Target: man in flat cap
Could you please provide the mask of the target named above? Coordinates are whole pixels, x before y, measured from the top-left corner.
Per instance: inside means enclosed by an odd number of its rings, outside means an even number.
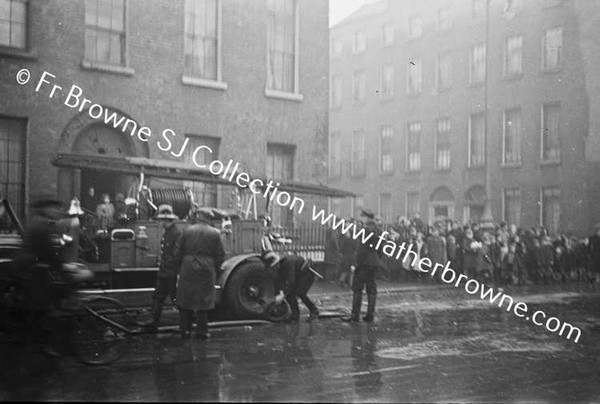
[[[368,242],[366,243],[358,243],[356,259],[357,264],[352,284],[353,295],[352,312],[350,316],[343,319],[345,321],[358,322],[360,316],[362,301],[362,291],[365,286],[368,297],[367,315],[363,317],[363,321],[370,322],[374,321],[374,315],[377,290],[375,280],[375,274],[380,263],[380,251],[376,250],[372,243]],[[376,240],[379,235],[379,230],[375,222],[375,216],[373,212],[367,209],[361,209],[361,216],[363,216],[365,221],[365,230],[366,234],[372,233],[370,240]]]
[[[159,268],[155,290],[153,294],[152,317],[152,322],[146,326],[150,329],[156,329],[159,325],[164,303],[167,297],[170,296],[171,301],[175,302],[175,297],[177,276],[179,271],[174,254],[176,242],[181,236],[183,232],[181,228],[175,221],[179,219],[174,213],[171,205],[163,204],[158,207],[155,219],[162,222],[164,233],[161,242],[161,249],[159,263]]]
[[[195,223],[186,228],[176,243],[174,254],[175,259],[174,265],[180,268],[177,289],[176,298],[180,313],[180,326],[182,339],[187,339],[191,337],[192,325],[195,316],[197,321],[196,338],[209,339],[208,326],[208,311],[214,308],[215,300],[215,292],[214,287],[216,280],[216,273],[223,263],[225,254],[220,232],[209,225],[213,216],[210,210],[202,208],[196,208],[192,216]]]

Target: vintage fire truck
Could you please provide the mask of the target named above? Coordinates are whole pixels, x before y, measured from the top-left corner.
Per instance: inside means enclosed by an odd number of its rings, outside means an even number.
[[[214,175],[207,170],[174,161],[132,157],[116,157],[61,154],[53,158],[53,164],[61,169],[84,170],[88,178],[96,176],[121,181],[126,175],[135,191],[135,205],[127,207],[136,210],[133,219],[114,224],[110,230],[92,228],[91,236],[98,249],[98,259],[92,259],[88,253],[86,262],[106,293],[122,292],[146,294],[154,287],[157,272],[163,228],[160,222],[153,220],[154,210],[160,204],[167,203],[172,205],[183,226],[187,223],[185,219],[194,202],[191,193],[181,185],[183,181],[226,186],[232,188],[230,205],[228,209],[213,209],[215,217],[215,228],[225,224],[222,234],[227,257],[217,275],[217,307],[226,311],[234,318],[255,318],[262,315],[265,302],[273,297],[273,280],[268,276],[261,258],[264,237],[270,237],[275,251],[301,254],[321,262],[323,258],[325,229],[319,223],[308,223],[306,229],[310,230],[312,237],[299,234],[272,235],[265,227],[265,220],[260,216],[270,211],[269,198],[264,198],[265,206],[261,210],[255,193],[242,189],[227,179]],[[295,181],[278,181],[278,189],[294,195],[300,195],[323,199],[354,197],[353,193],[321,185]],[[94,212],[87,211],[89,217],[94,218]],[[96,283],[94,293],[99,291]]]

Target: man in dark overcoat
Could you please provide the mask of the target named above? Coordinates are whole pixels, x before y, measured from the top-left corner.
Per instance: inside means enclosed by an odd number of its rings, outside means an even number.
[[[170,296],[172,301],[175,301],[176,283],[179,270],[174,253],[177,240],[181,237],[183,231],[179,225],[174,222],[179,219],[174,213],[171,205],[164,204],[159,206],[155,219],[161,221],[164,229],[164,233],[161,242],[161,246],[159,268],[155,290],[153,294],[152,322],[146,326],[151,329],[156,329],[159,325],[164,303],[167,297]]]
[[[374,320],[374,315],[376,300],[377,289],[375,281],[375,276],[377,269],[380,264],[380,252],[371,244],[361,242],[358,244],[356,261],[357,265],[354,275],[352,286],[353,294],[352,311],[351,316],[343,319],[345,321],[358,322],[360,314],[362,302],[362,290],[366,287],[368,298],[367,314],[363,317],[363,321],[370,322]],[[362,210],[361,214],[366,218],[365,231],[366,234],[373,233],[370,240],[376,240],[379,235],[379,230],[374,219],[374,213],[369,210]]]
[[[187,339],[191,336],[192,324],[195,315],[197,322],[196,338],[206,339],[210,337],[208,330],[208,311],[214,308],[215,300],[215,292],[214,287],[216,279],[216,272],[221,266],[224,260],[224,249],[219,231],[208,224],[213,216],[209,210],[200,208],[195,210],[193,215],[195,223],[186,228],[176,243],[174,255],[176,265],[180,267],[178,280],[176,298],[180,313],[180,326],[182,338]]]

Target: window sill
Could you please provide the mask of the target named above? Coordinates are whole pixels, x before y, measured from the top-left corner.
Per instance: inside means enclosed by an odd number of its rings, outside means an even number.
[[[417,169],[419,170],[406,170],[406,174],[409,175],[417,175],[421,173],[421,169]]]
[[[559,159],[555,159],[553,160],[542,160],[540,161],[540,165],[541,167],[558,166],[561,164],[561,160]]]
[[[269,89],[265,89],[265,96],[269,98],[279,99],[283,100],[299,102],[302,102],[304,98],[302,94],[296,93],[292,93],[281,91]]]
[[[468,168],[470,170],[481,170],[485,168],[485,164],[480,164],[476,165],[468,165],[467,169]]]
[[[412,98],[416,98],[420,96],[422,92],[420,90],[419,92],[415,92],[413,93],[409,92],[405,95],[408,95],[406,96]]]
[[[181,81],[183,85],[195,86],[196,87],[206,88],[218,90],[227,90],[228,86],[226,82],[205,79],[184,75],[181,76]]]
[[[0,56],[4,56],[22,59],[31,60],[37,60],[39,56],[37,50],[34,49],[30,50],[21,49],[2,46],[0,46]]]
[[[522,162],[510,162],[508,163],[503,163],[501,164],[501,168],[521,168],[522,166]]]
[[[135,74],[135,70],[128,66],[114,65],[101,62],[83,60],[81,64],[81,68],[88,70],[95,70],[115,74],[128,76],[132,76]]]
[[[393,93],[392,95],[381,95],[380,97],[380,101],[385,102],[393,101],[394,97]]]
[[[439,168],[435,167],[437,168],[434,168],[434,172],[441,173],[449,172],[451,171],[451,167]]]
[[[392,171],[380,171],[379,174],[380,177],[392,177],[394,174],[394,170],[390,170]]]

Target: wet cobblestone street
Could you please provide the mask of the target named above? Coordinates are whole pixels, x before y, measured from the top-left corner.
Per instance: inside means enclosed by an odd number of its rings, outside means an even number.
[[[575,287],[515,290],[514,294],[534,308],[540,308],[582,329],[582,336],[578,344],[553,334],[507,312],[452,289],[441,287],[425,287],[399,293],[381,293],[376,323],[345,324],[336,318],[322,319],[315,323],[279,324],[212,331],[212,341],[181,341],[176,334],[130,338],[125,356],[111,366],[87,367],[70,358],[51,359],[24,347],[2,345],[3,381],[1,399],[133,401],[348,401],[358,402],[381,401],[520,401],[587,402],[600,400],[600,388],[596,382],[600,374],[600,294]],[[346,308],[349,303],[348,294],[336,296],[317,295],[322,307],[331,309]]]

